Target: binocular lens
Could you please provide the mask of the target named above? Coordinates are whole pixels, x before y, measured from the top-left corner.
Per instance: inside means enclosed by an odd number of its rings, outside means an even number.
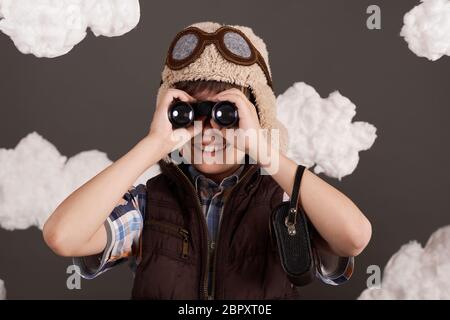
[[[235,105],[227,101],[223,101],[225,102],[220,102],[215,105],[212,112],[214,120],[221,126],[224,127],[230,127],[234,125],[237,121],[238,117],[237,107],[236,109]]]
[[[169,119],[172,124],[176,127],[184,127],[189,125],[193,122],[194,116],[194,112],[192,107],[187,103],[180,101],[175,101],[170,107],[168,113]]]

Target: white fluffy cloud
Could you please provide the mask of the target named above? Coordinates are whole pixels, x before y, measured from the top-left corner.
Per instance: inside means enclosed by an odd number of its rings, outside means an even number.
[[[28,0],[0,0],[0,30],[11,38],[19,51],[26,54],[30,53],[38,57],[44,57],[51,58],[63,55],[69,52],[73,47],[84,39],[88,26],[96,36],[119,36],[130,31],[138,24],[140,17],[140,8],[138,0]]]
[[[385,268],[380,289],[373,288],[364,290],[359,299],[363,300],[378,299],[450,299],[450,226],[446,226],[434,232],[424,248],[416,240],[402,246],[398,252],[391,257]]]
[[[34,131],[25,137],[18,143],[15,149],[0,149],[0,227],[10,230],[19,229],[25,229],[32,226],[42,227],[47,218],[68,195],[112,163],[104,152],[95,150],[80,152],[69,159],[58,152],[57,148]],[[134,184],[144,183],[151,177],[160,172],[159,166],[155,165],[147,170]]]
[[[0,300],[5,300],[6,298],[6,290],[4,285],[4,281],[0,279]]]
[[[421,3],[404,15],[404,25],[401,31],[400,35],[404,37],[408,44],[409,49],[415,53],[418,57],[425,57],[433,61],[438,59],[445,55],[450,55],[450,0],[422,0]]]
[[[332,93],[325,99],[321,98],[314,88],[302,82],[297,82],[277,98],[277,114],[280,121],[287,127],[289,134],[288,156],[295,161],[308,167],[314,166],[315,173],[324,173],[329,176],[340,179],[345,176],[351,174],[357,166],[359,159],[359,151],[370,149],[376,138],[376,128],[371,124],[364,122],[351,122],[356,113],[354,104],[347,98],[343,96],[337,91]]]

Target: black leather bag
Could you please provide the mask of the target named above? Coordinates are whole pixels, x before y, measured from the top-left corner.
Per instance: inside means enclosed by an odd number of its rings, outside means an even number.
[[[282,266],[287,275],[289,280],[296,286],[303,286],[313,281],[315,277],[315,263],[312,251],[311,242],[311,237],[309,229],[309,222],[303,210],[298,205],[298,197],[300,184],[305,168],[304,166],[299,165],[297,169],[290,201],[286,201],[275,208],[271,215],[271,232],[275,236]]]

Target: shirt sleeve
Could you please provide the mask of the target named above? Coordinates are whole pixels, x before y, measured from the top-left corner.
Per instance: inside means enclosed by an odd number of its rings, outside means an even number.
[[[353,273],[354,267],[354,257],[342,257],[332,253],[321,245],[325,240],[321,239],[319,240],[320,235],[316,232],[314,232],[314,237],[312,243],[312,249],[316,264],[316,277],[324,283],[331,285],[339,285],[344,283],[350,279]]]
[[[146,207],[146,186],[142,184],[134,186],[123,195],[122,202],[115,207],[107,219],[104,224],[107,232],[107,243],[104,251],[96,255],[73,258],[73,264],[78,267],[81,276],[86,279],[92,279],[123,262],[128,261],[132,269],[135,269],[138,262],[141,237],[143,226],[143,219]]]

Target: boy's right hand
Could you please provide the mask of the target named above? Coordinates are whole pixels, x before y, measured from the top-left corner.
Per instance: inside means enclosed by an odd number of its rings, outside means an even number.
[[[120,204],[120,200],[127,191],[145,171],[169,153],[176,147],[191,139],[194,131],[194,125],[187,129],[182,128],[173,130],[167,114],[170,103],[176,98],[188,102],[195,100],[185,92],[180,90],[170,89],[160,95],[153,118],[148,135],[142,139],[128,152],[77,189],[58,206],[44,225],[43,234],[45,241],[53,251],[62,256],[91,256],[104,251],[107,243],[107,232],[105,226],[105,222],[114,208]]]
[[[194,102],[196,98],[194,98],[184,91],[176,89],[170,88],[160,95],[153,117],[150,127],[148,135],[150,137],[158,140],[161,144],[164,155],[173,151],[181,147],[194,136],[194,125],[187,128],[181,128],[173,129],[168,117],[168,109],[173,100],[177,98],[182,101],[189,102]]]

